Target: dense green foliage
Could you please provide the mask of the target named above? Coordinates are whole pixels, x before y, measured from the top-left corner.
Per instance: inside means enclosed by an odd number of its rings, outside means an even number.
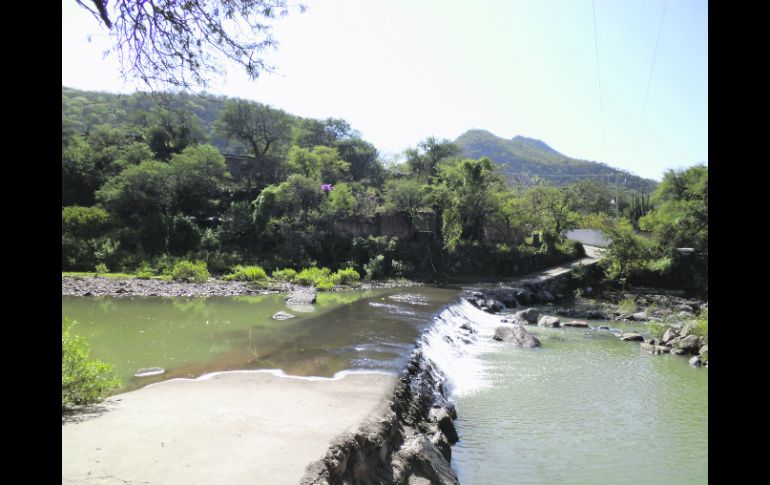
[[[234,268],[232,273],[222,278],[229,281],[233,280],[238,281],[245,281],[259,283],[267,282],[269,279],[264,269],[258,266],[247,266],[239,265]]]
[[[437,278],[467,274],[487,276],[520,274],[563,261],[580,254],[563,240],[563,233],[583,221],[601,221],[614,215],[612,188],[593,179],[558,188],[539,184],[509,184],[493,157],[465,158],[459,145],[430,137],[405,152],[404,163],[385,165],[376,150],[342,119],[317,120],[301,118],[257,102],[204,95],[164,94],[160,105],[147,94],[117,95],[79,91],[62,87],[62,270],[92,271],[100,263],[113,272],[137,272],[148,278],[160,275],[202,280],[211,272],[216,275],[232,274],[232,268],[258,266],[282,280],[301,280],[326,289],[334,284],[332,271],[346,267],[367,278],[404,277]],[[634,223],[650,207],[626,202],[618,207]],[[278,268],[328,268],[326,275],[313,275],[304,270],[297,274]],[[237,269],[231,278],[246,278],[245,269]],[[546,150],[533,141],[531,150]],[[351,282],[353,273],[338,273]]]
[[[692,290],[707,294],[708,282],[708,172],[706,166],[698,165],[685,170],[667,172],[652,198],[655,203],[654,209],[639,219],[639,226],[649,231],[649,238],[635,233],[629,221],[623,220],[604,228],[613,241],[603,262],[609,279],[624,285],[630,283],[648,286],[667,286]],[[689,248],[694,252],[682,252],[676,248]]]
[[[193,262],[191,261],[183,260],[176,263],[171,273],[172,279],[184,282],[206,282],[210,276],[205,261],[199,261]]]
[[[115,372],[114,366],[94,359],[89,359],[89,346],[85,338],[72,334],[72,327],[77,323],[65,318],[62,327],[62,409],[74,406],[93,404],[100,402],[107,397],[120,386],[120,381]]]

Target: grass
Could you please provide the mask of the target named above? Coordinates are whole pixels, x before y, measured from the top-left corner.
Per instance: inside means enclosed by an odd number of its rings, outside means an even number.
[[[137,274],[127,273],[106,273],[84,272],[62,272],[62,277],[99,277],[115,279],[125,279],[138,278]],[[150,279],[165,280],[170,280],[170,276],[166,275],[160,275],[158,276],[151,276]]]

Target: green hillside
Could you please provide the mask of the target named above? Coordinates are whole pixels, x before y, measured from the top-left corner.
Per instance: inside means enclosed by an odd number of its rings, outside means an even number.
[[[637,176],[601,163],[575,159],[561,154],[540,140],[519,136],[509,139],[500,138],[485,130],[468,130],[454,141],[462,148],[465,156],[472,158],[487,156],[500,165],[505,173],[511,178],[518,177],[530,178],[538,176],[555,185],[566,185],[579,180],[608,181],[614,185],[617,176],[621,188],[623,188],[650,193],[657,186],[657,182]]]

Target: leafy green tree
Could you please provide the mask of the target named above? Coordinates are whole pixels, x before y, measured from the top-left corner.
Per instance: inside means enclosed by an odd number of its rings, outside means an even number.
[[[341,183],[334,186],[334,190],[326,196],[321,205],[321,212],[332,216],[352,216],[355,212],[357,203],[356,198],[353,194],[351,187],[346,183]]]
[[[212,216],[217,213],[217,206],[224,190],[232,177],[228,171],[223,157],[216,148],[210,145],[201,145],[186,148],[182,153],[173,156],[170,162],[169,180],[171,198],[169,208],[172,212],[194,217],[200,220]]]
[[[96,194],[97,201],[112,214],[116,215],[128,230],[126,242],[129,248],[135,244],[140,244],[142,249],[154,255],[166,251],[169,228],[168,208],[173,199],[169,184],[172,168],[168,163],[150,161],[129,167],[119,174],[106,182]]]
[[[350,168],[350,164],[340,158],[336,149],[331,147],[323,146],[316,146],[311,149],[302,148],[294,146],[289,152],[286,165],[289,171],[310,178],[333,184],[345,180]]]
[[[411,230],[414,224],[415,218],[420,211],[426,208],[426,193],[421,182],[412,178],[403,178],[399,179],[393,179],[386,181],[383,193],[383,205],[386,210],[401,214],[406,220]]]
[[[341,159],[349,163],[350,167],[349,171],[351,179],[357,181],[364,181],[381,187],[385,177],[385,173],[384,168],[378,160],[378,151],[373,145],[359,138],[345,138],[337,141],[334,145],[338,152]]]
[[[544,241],[549,252],[555,251],[556,243],[563,239],[563,232],[575,228],[579,219],[577,214],[571,209],[571,193],[565,188],[560,189],[553,187],[541,186],[535,187],[526,192],[525,197],[528,209],[536,218],[536,224],[541,228]]]
[[[418,143],[417,148],[407,149],[405,153],[407,160],[407,164],[412,174],[420,176],[424,178],[435,177],[438,173],[438,165],[442,160],[460,155],[462,151],[459,146],[446,140],[438,141],[434,137],[430,137]]]
[[[196,145],[204,141],[206,137],[201,123],[198,117],[188,111],[161,109],[152,124],[147,129],[146,139],[148,145],[155,155],[156,160],[166,161],[170,160],[172,155],[180,153],[189,146]]]
[[[77,135],[68,139],[66,145],[62,151],[62,205],[91,205],[95,202],[94,193],[104,181],[103,175],[97,164],[96,152],[82,136]]]
[[[639,224],[644,229],[652,231],[659,242],[664,245],[671,247],[693,247],[700,251],[708,252],[708,168],[702,164],[680,171],[671,170],[666,173],[663,180],[652,196],[656,209],[640,219]]]
[[[304,148],[311,148],[315,146],[322,146],[333,147],[338,140],[347,139],[355,133],[347,122],[341,119],[327,118],[326,120],[306,119],[301,119],[294,126],[292,138],[292,144]]]
[[[645,269],[649,269],[651,264],[658,260],[660,254],[655,247],[654,243],[636,235],[630,222],[625,219],[621,219],[615,224],[607,228],[606,233],[611,242],[607,248],[600,263],[604,269],[606,279],[619,284],[624,287],[632,275]]]
[[[469,159],[451,159],[445,160],[439,164],[438,168],[442,185],[446,187],[445,207],[443,220],[445,244],[451,251],[461,239],[480,242],[484,240],[484,228],[485,224],[492,214],[499,210],[498,200],[494,193],[502,187],[502,180],[496,173],[496,166],[487,156],[477,160]]]
[[[570,209],[575,212],[582,214],[596,213],[609,215],[614,214],[614,208],[612,202],[614,195],[606,184],[597,182],[593,180],[581,180],[567,186],[567,190],[569,193]]]
[[[282,177],[282,160],[291,139],[291,117],[284,112],[259,103],[242,100],[227,100],[215,125],[216,131],[227,139],[235,140],[246,146],[252,158],[243,174],[245,183],[246,195],[251,201],[265,185],[279,182]]]

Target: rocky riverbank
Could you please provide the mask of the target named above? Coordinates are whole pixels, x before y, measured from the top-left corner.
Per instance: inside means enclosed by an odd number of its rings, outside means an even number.
[[[62,276],[62,296],[107,296],[120,297],[129,296],[170,297],[197,297],[220,296],[257,295],[263,294],[286,293],[301,287],[289,283],[281,282],[272,282],[265,286],[258,286],[248,282],[226,281],[212,278],[204,283],[191,283],[153,279],[89,277],[79,276]],[[382,281],[365,282],[355,286],[335,287],[333,291],[343,291],[353,289],[371,289],[400,287],[419,286],[420,283],[407,280],[386,280]]]

